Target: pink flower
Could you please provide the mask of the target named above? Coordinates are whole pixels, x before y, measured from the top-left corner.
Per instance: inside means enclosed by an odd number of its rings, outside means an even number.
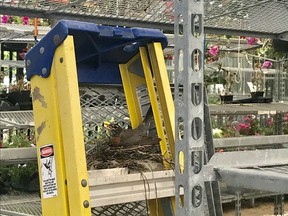
[[[211,48],[210,46],[209,53],[210,54],[213,56],[217,56],[219,52],[219,47],[217,46],[212,46]]]
[[[240,130],[241,129],[250,129],[250,124],[239,123]]]
[[[246,122],[250,122],[250,118],[246,116],[245,118],[244,116],[244,121]]]
[[[8,23],[9,19],[9,16],[5,15],[2,15],[1,20],[2,23]]]
[[[288,113],[286,113],[284,117],[284,122],[288,122]]]
[[[267,118],[267,124],[270,126],[274,123],[273,118],[269,118],[268,120]]]
[[[29,18],[25,16],[23,17],[22,18],[23,25],[28,25],[29,23]]]
[[[262,68],[266,68],[267,69],[271,67],[272,67],[272,62],[270,61],[266,61],[262,64]]]
[[[173,56],[168,54],[167,54],[163,56],[165,57],[164,58],[167,60],[173,60]]]
[[[256,41],[256,39],[252,37],[248,37],[246,38],[247,42],[248,45],[253,45]]]

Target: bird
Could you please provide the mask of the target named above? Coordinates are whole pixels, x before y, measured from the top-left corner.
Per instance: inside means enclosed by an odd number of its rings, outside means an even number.
[[[159,143],[160,139],[155,135],[150,135],[149,132],[150,126],[154,119],[153,117],[153,113],[151,105],[150,106],[143,120],[139,125],[137,128],[131,129],[133,128],[124,129],[120,126],[116,124],[110,124],[106,126],[110,131],[110,140],[112,145],[115,146],[126,146],[141,145],[154,144]]]

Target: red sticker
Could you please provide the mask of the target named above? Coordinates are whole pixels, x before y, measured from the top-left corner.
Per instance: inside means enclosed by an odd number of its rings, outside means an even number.
[[[41,150],[41,156],[43,157],[47,157],[53,154],[53,148],[49,146],[50,147],[45,147],[42,149]]]

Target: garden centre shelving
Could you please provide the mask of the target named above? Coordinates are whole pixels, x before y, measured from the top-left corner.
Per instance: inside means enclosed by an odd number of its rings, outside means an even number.
[[[0,4],[1,13],[13,15],[44,18],[63,19],[72,19],[92,22],[100,24],[134,27],[144,27],[168,30],[174,32],[174,17],[173,12],[174,6],[172,1],[152,0],[133,0],[129,1],[123,0],[93,1],[89,0],[77,1],[63,1],[59,0],[51,1],[40,0],[38,1],[2,1]],[[288,26],[287,1],[265,0],[246,0],[238,1],[230,0],[226,1],[220,0],[206,0],[204,3],[205,23],[205,32],[215,34],[240,35],[250,35],[270,38],[285,39]]]

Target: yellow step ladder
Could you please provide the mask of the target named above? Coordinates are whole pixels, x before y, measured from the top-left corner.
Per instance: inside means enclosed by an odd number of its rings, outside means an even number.
[[[40,181],[42,209],[43,215],[76,216],[91,215],[91,208],[100,204],[94,200],[99,189],[96,174],[89,171],[90,178],[86,167],[85,147],[83,133],[78,83],[117,84],[123,84],[132,127],[137,127],[142,120],[141,108],[137,98],[136,89],[143,84],[147,86],[158,135],[161,139],[160,146],[163,157],[164,167],[168,170],[173,162],[175,133],[174,126],[174,105],[167,74],[162,50],[167,44],[167,39],[159,30],[98,26],[94,24],[75,21],[68,21],[62,20],[40,41],[33,47],[26,57],[27,76],[31,83],[31,89],[33,100],[33,107],[37,144],[37,152]],[[151,215],[173,215],[175,206],[174,197],[169,201],[165,200],[158,202],[157,198],[174,196],[174,188],[173,183],[174,173],[165,171],[154,173],[150,178],[150,184],[161,188],[161,178],[168,179],[169,184],[164,185],[163,194],[157,194],[149,199],[149,210]],[[134,181],[139,182],[139,176],[136,175]],[[133,181],[133,177],[129,176],[127,181]]]

